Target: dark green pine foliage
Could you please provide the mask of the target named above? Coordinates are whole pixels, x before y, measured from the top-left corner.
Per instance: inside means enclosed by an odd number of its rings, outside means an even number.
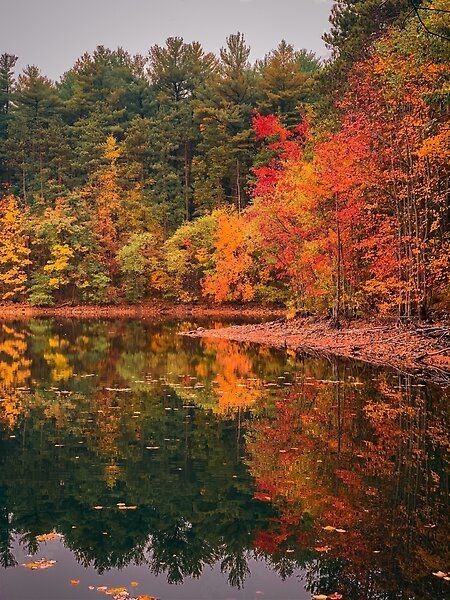
[[[202,214],[225,203],[235,205],[239,211],[248,201],[248,194],[246,188],[246,181],[252,161],[252,152],[254,144],[251,120],[257,97],[256,84],[256,74],[249,62],[250,48],[246,45],[244,37],[240,32],[227,37],[227,46],[220,50],[220,64],[213,80],[200,98],[196,108],[196,117],[200,127],[201,139],[199,146],[199,154],[194,161],[195,197],[196,214]]]
[[[313,102],[313,76],[318,70],[320,65],[314,55],[305,51],[295,51],[292,45],[288,44],[283,40],[276,49],[271,52],[261,61],[256,65],[260,72],[260,80],[259,85],[260,99],[257,108],[264,114],[277,114],[287,126],[295,126],[299,121],[304,105]]]
[[[14,182],[20,191],[26,203],[35,193],[42,198],[48,181],[50,177],[49,168],[51,161],[55,159],[53,155],[55,149],[50,140],[51,133],[49,129],[53,119],[57,118],[59,103],[55,86],[47,77],[43,76],[37,66],[28,66],[19,77],[13,95],[14,113],[8,124],[8,138],[5,145],[8,156],[8,166],[15,174]]]
[[[166,226],[171,227],[179,225],[183,219],[189,220],[193,215],[192,163],[199,136],[198,126],[194,122],[194,107],[200,90],[204,89],[217,68],[216,58],[210,53],[205,53],[200,44],[196,42],[189,44],[185,43],[182,38],[168,38],[165,47],[153,46],[150,51],[148,72],[155,98],[155,110],[149,124],[150,168],[150,193],[158,205],[166,206]]]
[[[7,154],[5,144],[8,138],[8,126],[12,116],[11,109],[14,84],[14,68],[17,61],[18,57],[12,54],[4,53],[0,55],[0,185],[5,184],[9,181],[10,173],[7,164]]]

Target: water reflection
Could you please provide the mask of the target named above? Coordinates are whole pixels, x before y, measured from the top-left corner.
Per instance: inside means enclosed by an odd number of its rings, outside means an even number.
[[[205,566],[218,564],[232,586],[242,586],[249,574],[249,557],[255,557],[269,564],[275,577],[287,578],[301,568],[306,576],[300,587],[317,594],[338,591],[348,599],[440,598],[446,583],[431,572],[445,569],[445,460],[446,432],[444,420],[446,394],[410,378],[352,363],[298,357],[265,348],[215,340],[194,340],[176,335],[176,330],[197,325],[127,321],[90,322],[35,320],[28,323],[1,323],[0,352],[0,560],[7,573],[18,567],[12,546],[16,539],[28,554],[40,556],[38,535],[56,530],[79,562],[100,572],[134,563],[166,577],[170,583],[180,583],[188,576],[201,576]]]

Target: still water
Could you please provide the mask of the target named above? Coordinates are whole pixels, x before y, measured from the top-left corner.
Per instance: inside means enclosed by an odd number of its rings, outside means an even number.
[[[447,392],[406,375],[353,362],[333,361],[234,342],[180,337],[176,332],[212,322],[86,321],[42,319],[25,322],[0,322],[0,599],[5,600],[43,600],[125,598],[305,600],[320,594],[346,600],[443,599],[449,583],[432,572],[446,573],[446,503],[448,490],[445,469]]]

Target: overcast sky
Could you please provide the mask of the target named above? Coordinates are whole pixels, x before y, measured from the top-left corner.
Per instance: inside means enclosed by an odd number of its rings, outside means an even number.
[[[252,49],[252,59],[260,58],[283,38],[298,48],[306,48],[323,57],[327,55],[321,36],[327,28],[332,0],[0,0],[0,51],[19,55],[18,70],[29,64],[37,64],[44,74],[57,80],[84,51],[91,51],[99,44],[112,48],[120,46],[132,53],[146,53],[152,44],[162,44],[168,36],[182,36],[186,41],[199,40],[207,50],[217,51],[224,43],[226,36],[239,30],[243,32]]]

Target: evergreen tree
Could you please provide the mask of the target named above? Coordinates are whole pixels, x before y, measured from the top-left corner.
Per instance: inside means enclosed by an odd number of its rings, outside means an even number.
[[[5,143],[8,138],[8,125],[11,118],[11,105],[14,88],[14,68],[17,61],[18,57],[12,54],[4,53],[0,55],[0,184],[8,181],[7,156]]]

